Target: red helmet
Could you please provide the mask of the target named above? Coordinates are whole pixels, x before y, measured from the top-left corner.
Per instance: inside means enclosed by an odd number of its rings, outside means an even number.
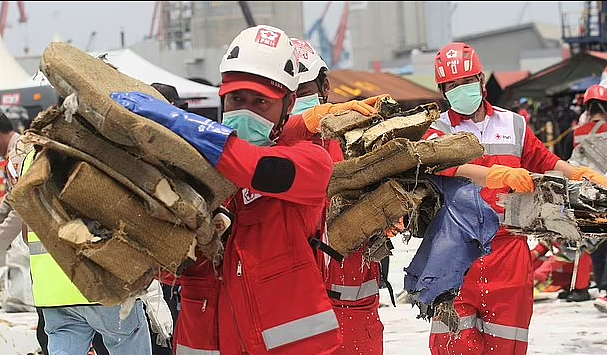
[[[591,85],[586,91],[584,95],[583,101],[584,105],[588,105],[586,104],[591,100],[607,101],[607,88],[604,87],[598,84],[594,84],[596,85]]]
[[[459,79],[477,75],[481,73],[483,68],[480,60],[474,49],[465,43],[455,42],[443,47],[437,54],[435,58],[435,79],[437,84],[453,81]]]

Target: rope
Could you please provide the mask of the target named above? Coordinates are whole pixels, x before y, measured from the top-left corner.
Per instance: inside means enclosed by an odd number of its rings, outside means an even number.
[[[548,147],[553,146],[557,144],[563,139],[576,128],[578,127],[576,126],[572,126],[569,128],[558,136],[558,137],[550,141],[544,143],[545,146]]]

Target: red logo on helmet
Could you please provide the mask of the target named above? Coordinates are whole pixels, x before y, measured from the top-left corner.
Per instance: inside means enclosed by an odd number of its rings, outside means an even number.
[[[454,58],[457,56],[457,51],[453,49],[451,49],[445,53],[447,59],[448,57],[449,59]]]
[[[296,51],[298,58],[309,59],[309,56],[314,54],[315,53],[313,48],[305,41],[297,39],[293,41],[294,44],[296,48]]]
[[[271,30],[262,28],[258,30],[255,41],[257,43],[263,44],[275,48],[278,44],[278,42],[281,36],[281,33]]]

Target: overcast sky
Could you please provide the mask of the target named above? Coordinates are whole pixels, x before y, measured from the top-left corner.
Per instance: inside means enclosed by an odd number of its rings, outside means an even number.
[[[100,51],[119,47],[121,28],[125,33],[125,41],[127,46],[142,40],[150,31],[154,6],[153,2],[24,2],[29,21],[23,25],[18,23],[18,9],[15,1],[11,1],[9,6],[8,27],[5,32],[5,43],[10,52],[16,56],[22,56],[26,45],[30,47],[30,54],[40,54],[57,33],[63,41],[70,39],[75,46],[85,50],[92,31],[96,31],[96,36],[91,50]],[[454,37],[532,21],[557,25],[560,24],[558,2],[465,2],[457,1],[452,20],[452,28]],[[583,2],[562,2],[563,11],[581,11]]]

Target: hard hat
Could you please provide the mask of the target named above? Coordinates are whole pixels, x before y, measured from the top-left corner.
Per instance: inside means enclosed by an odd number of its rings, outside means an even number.
[[[299,62],[299,84],[301,84],[313,81],[317,78],[322,68],[328,71],[328,66],[317,51],[315,51],[311,44],[307,41],[295,38],[290,38],[295,46]]]
[[[607,101],[607,88],[597,84],[593,85],[591,85],[586,91],[584,95],[583,101],[584,105],[588,105],[586,104],[591,100]]]
[[[483,68],[480,60],[474,49],[465,43],[455,42],[443,47],[437,54],[435,58],[435,79],[437,84],[453,81],[459,79],[477,75],[481,73]]]
[[[225,74],[236,74],[240,73],[253,74],[269,80],[272,86],[285,90],[296,91],[299,83],[298,70],[299,64],[293,43],[283,30],[268,25],[259,25],[244,30],[234,38],[220,64],[220,70],[223,82],[220,89],[220,95],[247,87],[237,87],[245,82],[230,80],[228,84],[225,79]]]

